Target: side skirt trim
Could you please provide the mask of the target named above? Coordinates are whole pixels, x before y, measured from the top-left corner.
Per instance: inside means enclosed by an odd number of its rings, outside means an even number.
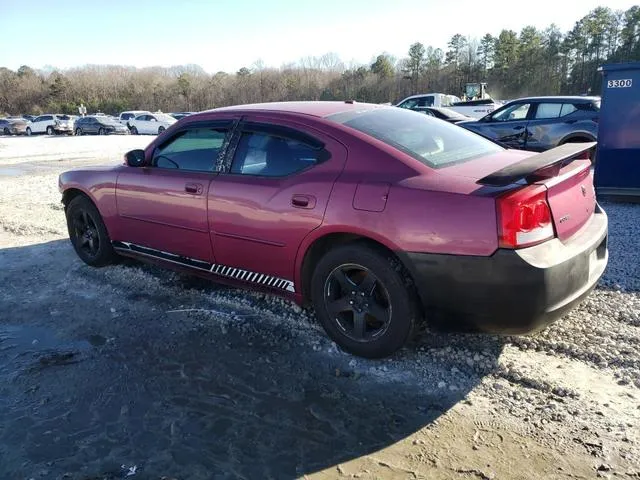
[[[224,277],[284,290],[291,293],[295,293],[294,283],[292,281],[273,276],[268,275],[219,264],[213,264],[204,261],[182,256],[127,242],[119,241],[112,241],[113,248],[117,251],[128,251],[140,255],[165,261],[186,267],[208,272],[216,276]]]

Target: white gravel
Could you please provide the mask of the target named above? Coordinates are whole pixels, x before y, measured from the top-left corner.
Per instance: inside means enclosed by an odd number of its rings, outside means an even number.
[[[476,419],[491,417],[491,422],[501,422],[552,449],[581,451],[593,460],[594,469],[605,462],[622,477],[640,472],[640,268],[640,204],[601,202],[610,220],[610,262],[600,285],[581,305],[552,326],[534,336],[501,338],[497,336],[423,332],[415,343],[386,361],[369,361],[352,357],[338,350],[317,325],[312,314],[276,297],[233,289],[200,290],[174,286],[181,278],[171,272],[159,277],[143,267],[117,266],[99,271],[106,291],[144,283],[146,291],[176,300],[171,310],[184,313],[192,324],[224,329],[233,324],[252,334],[284,335],[295,344],[326,357],[326,362],[340,374],[384,384],[402,382],[445,395],[454,395],[459,391],[467,391],[464,414]],[[66,230],[56,182],[58,173],[70,167],[92,163],[120,163],[125,151],[146,146],[150,137],[121,137],[41,138],[0,139],[0,248],[40,243],[66,237]]]

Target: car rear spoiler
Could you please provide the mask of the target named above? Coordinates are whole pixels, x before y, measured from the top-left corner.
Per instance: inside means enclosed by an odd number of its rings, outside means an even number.
[[[504,186],[509,185],[520,180],[524,180],[529,183],[557,176],[562,166],[569,160],[575,159],[579,155],[593,148],[597,142],[581,142],[579,143],[567,143],[541,153],[533,155],[521,161],[498,170],[482,178],[475,183],[490,186]]]

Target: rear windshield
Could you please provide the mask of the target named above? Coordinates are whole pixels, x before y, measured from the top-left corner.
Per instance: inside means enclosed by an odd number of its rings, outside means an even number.
[[[351,127],[390,145],[413,157],[428,166],[434,168],[441,168],[498,152],[504,150],[500,146],[476,134],[462,128],[417,112],[395,107],[388,107],[369,110],[345,112],[331,115],[326,118],[339,123]]]

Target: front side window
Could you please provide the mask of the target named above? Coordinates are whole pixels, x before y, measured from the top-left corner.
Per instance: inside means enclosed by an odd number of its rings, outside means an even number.
[[[418,106],[419,99],[410,99],[398,105],[400,108],[411,109],[416,108],[414,107]]]
[[[527,103],[523,104],[515,104],[497,112],[491,117],[492,121],[496,121],[500,122],[505,121],[526,120],[530,107],[530,104]]]
[[[246,132],[241,135],[234,157],[230,173],[271,177],[284,177],[301,171],[322,161],[325,151],[318,146],[309,144],[289,138],[258,132]]]
[[[156,167],[161,168],[208,172],[214,172],[216,161],[222,147],[228,129],[217,127],[192,128],[179,133],[166,143],[155,150],[153,157],[152,165]]]
[[[370,110],[352,111],[330,115],[325,118],[355,129],[381,141],[413,157],[429,167],[438,168],[452,165],[502,151],[502,147],[478,135],[450,123],[435,119],[423,114],[396,108],[375,108]]]

